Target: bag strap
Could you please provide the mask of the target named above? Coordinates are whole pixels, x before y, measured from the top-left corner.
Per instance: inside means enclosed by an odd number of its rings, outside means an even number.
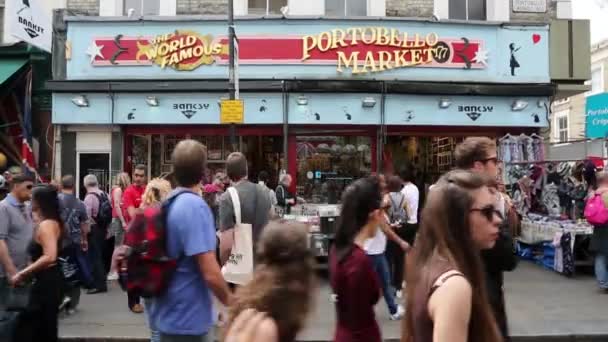
[[[228,187],[228,192],[232,200],[235,217],[235,221],[236,225],[240,225],[241,223],[241,208],[240,201],[237,190],[233,187]],[[256,196],[257,198],[257,193]]]

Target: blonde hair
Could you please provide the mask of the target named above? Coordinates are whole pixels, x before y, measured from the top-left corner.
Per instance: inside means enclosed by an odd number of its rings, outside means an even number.
[[[163,201],[168,195],[171,191],[171,184],[167,180],[159,178],[153,178],[147,185],[144,193],[142,196],[142,206],[149,206],[157,204]]]
[[[119,187],[123,190],[125,190],[131,183],[130,179],[129,174],[125,172],[120,172],[122,173],[117,174],[114,179],[114,185]]]

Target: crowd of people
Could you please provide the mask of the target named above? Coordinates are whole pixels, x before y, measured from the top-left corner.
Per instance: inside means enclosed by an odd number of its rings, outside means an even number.
[[[126,303],[133,313],[146,313],[152,341],[212,341],[218,317],[212,295],[227,309],[222,318],[221,340],[232,342],[291,342],[304,325],[318,287],[314,267],[314,258],[308,247],[308,226],[274,217],[278,206],[286,215],[297,199],[290,191],[291,175],[283,174],[275,191],[268,187],[268,174],[261,173],[257,184],[248,179],[248,162],[243,154],[236,152],[227,156],[225,173],[218,174],[209,185],[201,186],[207,158],[205,146],[193,140],[182,140],[172,154],[174,167],[172,183],[159,178],[146,183],[146,167],[135,166],[132,183],[127,173],[118,174],[109,195],[102,191],[94,174],[83,177],[87,193],[82,202],[74,194],[74,176],[65,175],[58,186],[36,184],[24,174],[10,179],[10,192],[0,204],[0,306],[5,319],[14,319],[14,341],[57,341],[58,311],[76,312],[82,286],[92,295],[108,291],[108,281],[120,280],[122,273],[128,273],[129,243],[124,241],[129,227],[145,208],[162,208],[166,255],[176,265],[167,286],[158,296],[141,298],[142,292],[128,290]],[[383,336],[373,309],[382,295],[392,320],[403,319],[402,342],[474,341],[509,341],[503,291],[503,272],[513,270],[517,263],[510,231],[509,204],[499,190],[496,144],[488,138],[467,138],[455,151],[457,169],[442,176],[430,189],[421,210],[419,189],[414,185],[411,170],[404,170],[398,175],[375,175],[354,181],[342,194],[342,205],[329,260],[330,280],[337,316],[334,342],[380,342]],[[242,241],[243,227],[250,227],[249,247],[254,265],[247,281],[226,281],[227,267],[247,258],[234,250]],[[9,301],[19,287],[30,283],[27,307],[10,317]],[[77,269],[77,281],[68,281],[69,258]]]

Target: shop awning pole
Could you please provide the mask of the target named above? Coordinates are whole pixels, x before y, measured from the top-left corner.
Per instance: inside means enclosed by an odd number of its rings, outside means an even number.
[[[282,169],[287,173],[288,165],[288,137],[289,133],[288,124],[289,120],[288,107],[288,95],[286,89],[285,82],[283,79],[282,83],[282,87],[283,121],[283,160]]]
[[[234,7],[233,0],[228,0],[228,23],[229,57],[229,100],[235,100],[236,95],[235,76],[235,48],[234,13]],[[235,151],[237,150],[236,127],[236,123],[231,123],[229,129],[230,141],[232,146],[232,150]]]

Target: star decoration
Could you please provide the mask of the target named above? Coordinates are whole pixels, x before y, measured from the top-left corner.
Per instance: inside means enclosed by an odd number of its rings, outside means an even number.
[[[101,50],[103,49],[104,45],[97,45],[95,41],[93,41],[89,46],[86,51],[86,54],[90,56],[90,62],[92,65],[96,57],[100,57],[102,59],[106,58],[102,54]]]
[[[480,49],[475,52],[475,57],[473,58],[473,62],[477,63],[482,64],[485,66],[487,66],[487,61],[489,57],[489,55],[488,57],[489,51],[481,49]]]

